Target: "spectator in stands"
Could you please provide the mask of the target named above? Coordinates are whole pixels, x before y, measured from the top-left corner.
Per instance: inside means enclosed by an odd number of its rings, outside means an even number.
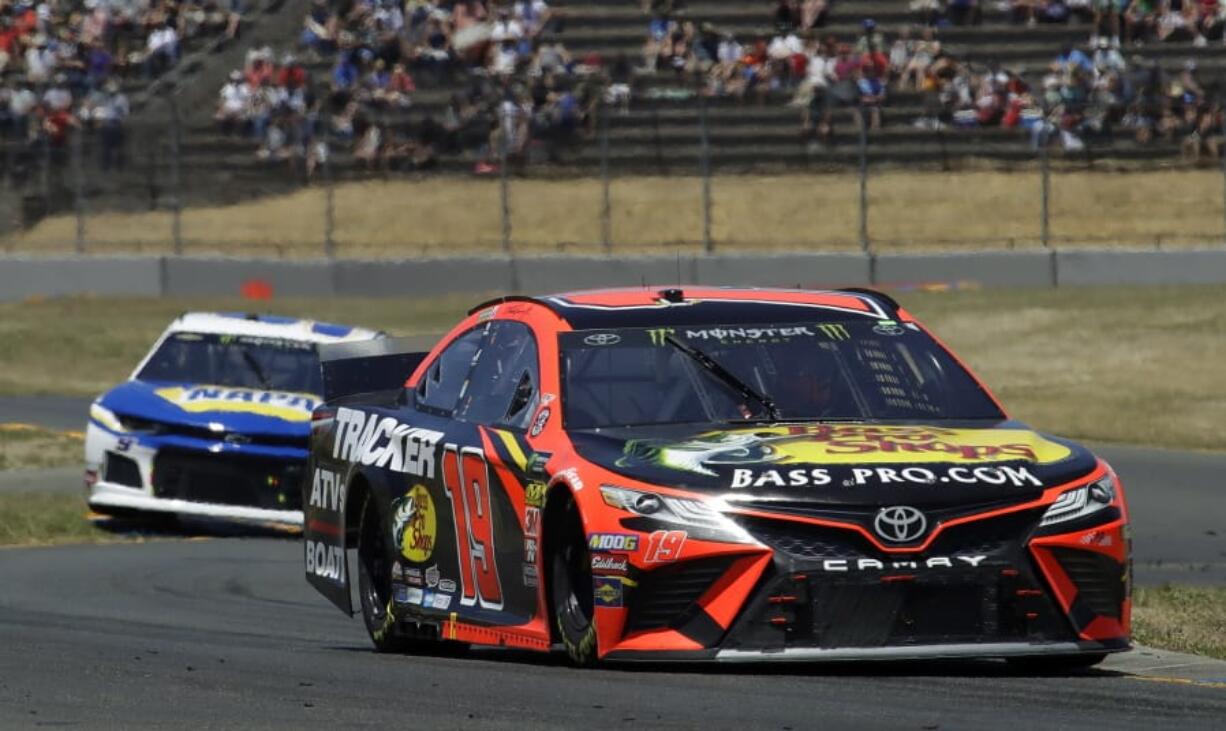
[[[1186,163],[1197,164],[1206,156],[1210,162],[1220,159],[1223,148],[1223,110],[1221,104],[1216,104],[1196,112],[1191,129],[1181,142],[1181,156]]]
[[[857,87],[859,95],[859,105],[862,112],[855,117],[857,125],[864,124],[866,115],[870,130],[880,130],[882,120],[881,109],[886,99],[886,88],[875,64],[860,64],[857,70]]]
[[[775,84],[781,86],[790,86],[803,77],[807,60],[804,44],[793,30],[789,28],[776,35],[768,45],[767,52],[770,64],[770,76]]]
[[[230,73],[228,82],[223,86],[219,93],[218,105],[214,117],[224,134],[230,134],[244,126],[247,120],[247,113],[250,94],[250,90],[241,71],[235,70]]]
[[[32,38],[25,52],[24,60],[25,76],[32,84],[43,84],[48,82],[51,78],[55,63],[54,55],[50,49],[46,36],[40,33]]]
[[[339,23],[339,18],[329,9],[327,0],[313,0],[304,20],[303,29],[300,39],[300,44],[307,49],[308,53],[316,57],[330,55],[336,51],[336,36]]]
[[[514,5],[514,19],[519,22],[524,31],[525,36],[529,38],[536,38],[548,27],[550,27],[553,16],[552,12],[545,0],[517,0]]]
[[[942,0],[910,0],[909,6],[912,12],[915,13],[917,22],[922,25],[927,26],[935,26],[943,15]]]
[[[610,65],[608,71],[608,78],[609,82],[605,95],[605,103],[617,107],[623,115],[628,114],[631,100],[633,72],[630,62],[624,53],[618,53]],[[719,63],[718,59],[712,68]],[[717,59],[720,54],[717,49]],[[722,40],[719,46],[722,47]]]
[[[150,79],[160,74],[177,63],[179,52],[179,37],[173,20],[167,20],[164,25],[151,31],[147,40],[147,49],[144,61],[145,76]]]
[[[1152,0],[1130,0],[1122,13],[1125,40],[1132,43],[1143,42],[1150,39],[1156,30],[1156,16]]]
[[[72,92],[68,88],[66,74],[60,73],[55,76],[53,83],[43,94],[42,102],[46,110],[51,113],[66,112],[71,110],[74,100]]]
[[[21,81],[11,93],[8,100],[9,122],[13,139],[24,142],[29,139],[31,131],[30,123],[38,104],[38,98],[28,81]]]
[[[16,54],[19,46],[19,33],[13,26],[11,18],[8,14],[0,14],[0,74],[3,74]]]
[[[86,100],[82,112],[83,118],[88,119],[98,133],[100,144],[100,166],[103,171],[123,167],[124,125],[130,113],[128,98],[120,91],[118,83],[113,79],[106,82],[103,88],[92,92]]]
[[[936,40],[934,30],[929,27],[924,29],[921,40],[916,43],[906,65],[902,70],[898,82],[898,88],[902,90],[906,89],[909,81],[910,88],[916,91],[920,90],[928,71],[941,54],[941,46],[940,41]]]
[[[800,11],[800,18],[799,27],[801,31],[808,31],[823,27],[826,22],[829,9],[829,0],[803,0]]]
[[[982,11],[979,0],[948,0],[946,15],[950,23],[956,26],[969,25],[979,25],[982,21]],[[1090,0],[1079,0],[1086,3]]]

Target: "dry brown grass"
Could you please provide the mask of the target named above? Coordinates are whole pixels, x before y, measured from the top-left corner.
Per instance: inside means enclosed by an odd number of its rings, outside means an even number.
[[[1077,438],[1183,448],[1222,449],[1221,425],[1226,423],[1226,390],[1220,380],[1226,358],[1226,286],[959,291],[943,293],[900,292],[899,299],[937,332],[989,383],[1014,416],[1046,431]],[[257,310],[371,326],[397,334],[437,332],[453,324],[480,297],[462,295],[431,300],[338,298],[282,299],[256,304],[236,299],[59,299],[0,306],[0,394],[55,393],[93,395],[124,379],[168,321],[186,309]]]
[[[72,435],[39,428],[26,428],[9,424],[0,424],[0,471],[14,469],[36,469],[76,465],[83,461],[83,438],[79,435]]]
[[[880,171],[869,181],[870,235],[878,249],[1037,246],[1039,242],[1040,180],[1036,172],[969,171],[956,173]],[[497,179],[425,178],[384,182],[346,183],[335,188],[335,237],[340,255],[369,257],[465,254],[499,251],[502,230],[499,185]],[[1103,244],[1202,243],[1223,238],[1223,178],[1216,170],[1143,172],[1060,172],[1052,177],[1051,232],[1056,242]],[[719,176],[712,181],[712,237],[723,250],[850,249],[858,244],[858,183],[854,173],[774,176]],[[238,205],[187,209],[183,214],[182,229],[188,251],[319,257],[324,251],[324,189],[318,187]],[[702,239],[701,180],[694,177],[615,178],[611,185],[611,235],[615,251],[671,251],[695,247]],[[600,251],[602,190],[598,179],[512,179],[510,193],[512,240],[517,252]],[[91,252],[169,252],[171,244],[171,215],[166,212],[96,214],[87,220],[86,239]],[[0,248],[19,252],[64,253],[72,250],[76,228],[72,215],[53,217],[0,241]]]
[[[1176,651],[1194,653],[1226,660],[1226,587],[1165,586],[1158,587],[1139,587],[1135,589],[1133,609],[1133,625],[1134,639],[1139,643]]]
[[[173,318],[187,310],[257,311],[368,326],[399,335],[435,332],[456,322],[479,297],[466,295],[431,299],[291,298],[255,303],[235,298],[100,299],[84,297],[22,302],[0,302],[0,384],[0,394],[32,394],[45,393],[89,396],[101,393],[126,378],[157,337]]]
[[[1226,358],[1226,286],[1002,290],[899,295],[905,305],[926,322],[986,380],[1014,416],[1041,429],[1076,438],[1185,448],[1224,449],[1221,428],[1226,422],[1226,390],[1221,379]]]

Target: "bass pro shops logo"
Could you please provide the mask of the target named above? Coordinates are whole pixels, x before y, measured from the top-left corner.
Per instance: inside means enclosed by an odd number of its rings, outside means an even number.
[[[875,531],[882,539],[892,543],[908,543],[917,539],[923,535],[927,528],[927,519],[921,511],[909,506],[892,506],[881,508],[876,515],[873,525]]]
[[[415,485],[408,494],[394,504],[393,523],[393,537],[403,556],[412,562],[423,563],[432,556],[437,534],[437,521],[434,507],[429,493],[423,485]]]

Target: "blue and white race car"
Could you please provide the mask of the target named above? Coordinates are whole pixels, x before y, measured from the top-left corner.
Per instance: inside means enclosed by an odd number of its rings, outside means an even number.
[[[322,378],[317,347],[322,344],[373,339],[383,335],[371,330],[291,318],[233,313],[187,313],[172,322],[128,380],[104,394],[91,404],[85,444],[85,485],[90,509],[103,514],[163,513],[302,527],[301,497],[312,411],[321,400]]]

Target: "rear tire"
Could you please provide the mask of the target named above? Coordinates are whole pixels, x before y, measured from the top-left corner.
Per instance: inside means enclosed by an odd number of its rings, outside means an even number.
[[[377,652],[386,653],[402,653],[411,648],[411,641],[397,634],[392,600],[391,579],[391,562],[387,539],[380,513],[373,495],[368,494],[360,516],[358,546],[358,587],[363,620]]]
[[[567,495],[561,509],[562,513],[550,538],[556,541],[556,547],[550,555],[550,596],[555,626],[569,658],[575,665],[584,666],[593,664],[597,657],[597,641],[594,614],[590,557],[578,508],[572,497]]]
[[[1082,654],[1039,656],[1007,658],[1007,662],[1014,670],[1042,674],[1056,674],[1087,669],[1099,664],[1107,657],[1107,653],[1087,653]]]

